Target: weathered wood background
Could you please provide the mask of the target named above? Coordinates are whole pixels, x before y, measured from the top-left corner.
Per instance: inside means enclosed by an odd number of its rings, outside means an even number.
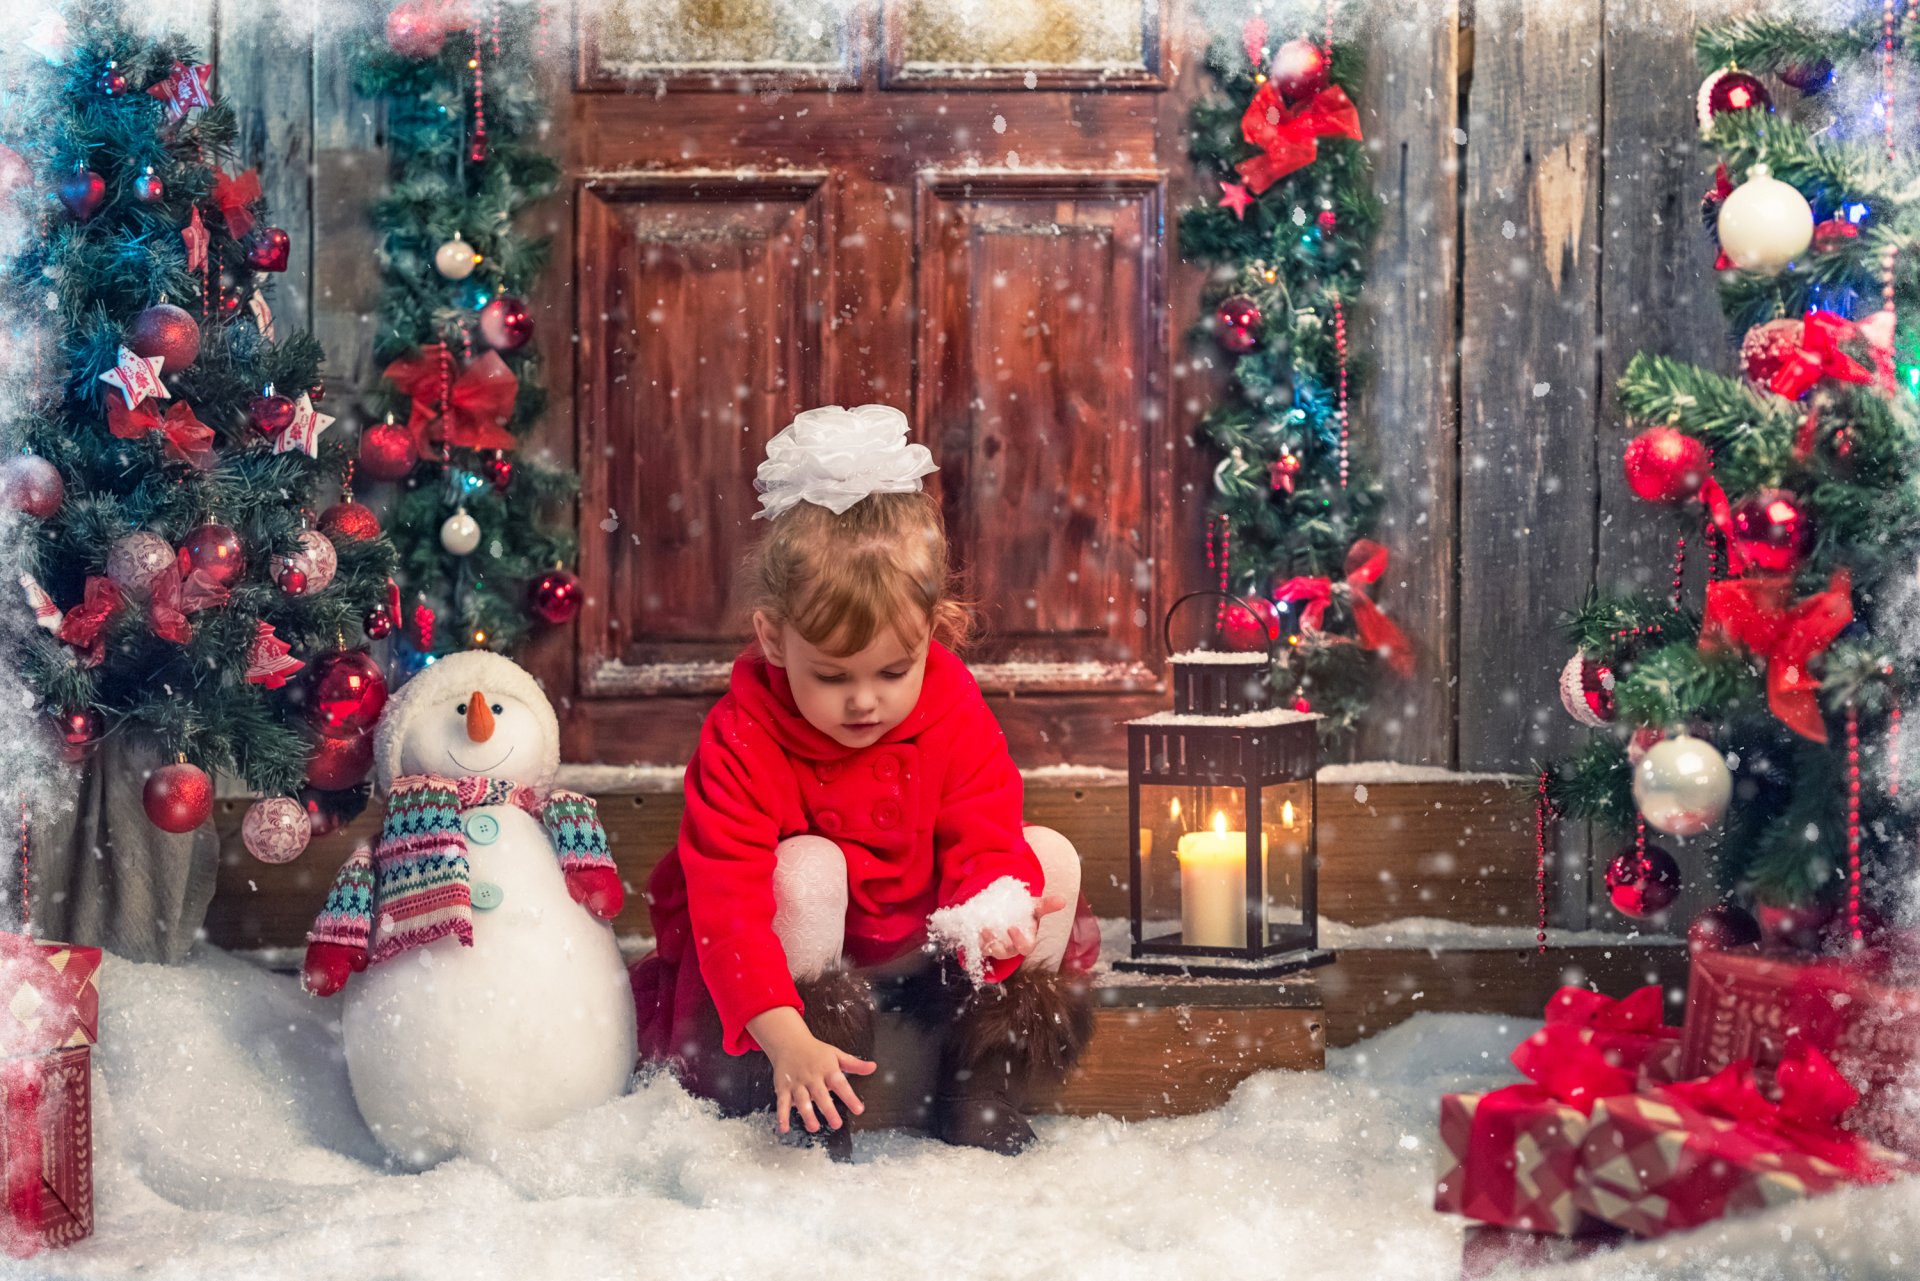
[[[1696,206],[1710,174],[1694,138],[1692,32],[1704,0],[1431,0],[1416,5],[1374,4],[1365,16],[1370,62],[1360,107],[1388,217],[1377,243],[1360,344],[1378,375],[1359,407],[1358,437],[1377,462],[1391,493],[1384,536],[1394,562],[1379,597],[1420,649],[1417,679],[1382,692],[1378,720],[1357,754],[1472,770],[1522,771],[1579,740],[1556,698],[1556,674],[1568,654],[1559,619],[1594,584],[1666,581],[1679,529],[1627,495],[1617,459],[1626,438],[1610,387],[1628,358],[1641,347],[1710,360],[1727,356]],[[378,111],[350,91],[342,42],[295,7],[188,0],[165,15],[203,39],[216,63],[218,84],[241,111],[243,159],[258,166],[278,223],[291,232],[295,255],[273,305],[282,325],[314,327],[329,351],[336,406],[368,379],[377,277],[363,205],[384,174]],[[1204,81],[1192,41],[1205,20],[1197,0],[1171,0],[1166,17],[1169,127]],[[1184,494],[1176,542],[1199,557],[1203,490]],[[570,94],[564,18],[556,17],[550,82],[556,95]],[[1183,332],[1197,305],[1185,272],[1169,282],[1175,333]],[[1189,175],[1171,175],[1175,204],[1200,194]],[[547,352],[564,362],[570,337],[547,325]],[[556,416],[572,414],[564,373],[555,368]],[[573,424],[549,426],[548,441],[571,455]],[[1584,886],[1565,886],[1567,916],[1580,917]],[[543,218],[565,238],[572,212],[558,207]]]

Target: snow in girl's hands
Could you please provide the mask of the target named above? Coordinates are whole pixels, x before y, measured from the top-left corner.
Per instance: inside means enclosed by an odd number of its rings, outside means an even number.
[[[1031,934],[1035,927],[1035,912],[1038,902],[1023,883],[1012,877],[1001,877],[964,902],[936,910],[928,918],[928,936],[938,946],[959,956],[976,987],[984,981],[984,959],[981,955],[980,941],[988,931],[1002,933],[1021,929]]]
[[[1437,1095],[1511,1080],[1503,1052],[1531,1029],[1522,1019],[1425,1014],[1351,1050],[1332,1051],[1326,1073],[1267,1073],[1245,1083],[1225,1108],[1199,1117],[1143,1123],[1037,1118],[1042,1144],[1014,1161],[901,1133],[863,1133],[857,1165],[832,1166],[818,1150],[782,1147],[765,1119],[723,1121],[666,1077],[643,1080],[629,1096],[417,1176],[389,1171],[353,1104],[339,1047],[338,1004],[304,997],[295,981],[209,950],[180,967],[141,966],[110,959],[102,977],[103,1027],[95,1065],[98,1230],[79,1246],[0,1266],[0,1276],[258,1281],[262,1278],[775,1277],[1145,1281],[1283,1276],[1292,1281],[1451,1281],[1458,1276],[1461,1222],[1431,1211]],[[1913,1277],[1920,1235],[1920,1184],[1844,1193],[1536,1276],[1791,1281]]]

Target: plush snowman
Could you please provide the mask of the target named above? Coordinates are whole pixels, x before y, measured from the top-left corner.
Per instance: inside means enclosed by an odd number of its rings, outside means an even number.
[[[342,1022],[345,1057],[358,1107],[380,1143],[399,1162],[418,1169],[483,1145],[495,1133],[537,1129],[622,1094],[636,1059],[635,1017],[627,974],[608,923],[625,897],[590,799],[551,787],[559,762],[558,718],[528,672],[496,653],[467,652],[444,657],[411,680],[392,698],[377,732],[374,770],[388,805],[379,845],[358,850],[342,869],[310,937],[304,983],[322,997],[347,988]]]

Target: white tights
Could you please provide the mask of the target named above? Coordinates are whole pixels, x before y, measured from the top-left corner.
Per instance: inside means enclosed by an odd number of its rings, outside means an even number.
[[[804,835],[786,838],[776,847],[774,931],[783,945],[791,972],[797,978],[813,978],[842,957],[849,894],[845,858],[837,843],[820,836]],[[1080,890],[1081,869],[1076,850],[1064,836],[1049,828],[1028,825],[1023,831],[1041,866],[1045,893],[1058,894],[1068,906],[1042,919],[1037,940],[1027,964],[1042,970],[1057,970],[1067,946]]]

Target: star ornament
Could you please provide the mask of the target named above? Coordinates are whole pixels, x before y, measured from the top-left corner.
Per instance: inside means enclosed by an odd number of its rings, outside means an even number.
[[[1254,199],[1246,186],[1241,183],[1219,182],[1223,192],[1222,198],[1217,202],[1217,206],[1231,209],[1239,220],[1244,220],[1245,212]]]
[[[181,235],[187,256],[189,270],[197,272],[204,271],[207,267],[210,236],[205,227],[197,205],[192,211],[188,225],[182,230]]]
[[[125,397],[127,410],[132,410],[148,397],[171,399],[171,394],[161,381],[159,372],[165,362],[162,356],[142,357],[125,347],[120,347],[116,368],[98,376],[98,380],[116,388]]]
[[[275,454],[299,450],[317,459],[319,437],[337,419],[315,410],[307,393],[303,393],[296,401],[294,419],[275,439],[273,450]]]
[[[193,108],[204,108],[212,105],[210,86],[213,68],[208,64],[190,65],[176,62],[168,78],[152,86],[148,91],[150,95],[162,101],[167,107],[169,121],[174,122],[182,121]]]

